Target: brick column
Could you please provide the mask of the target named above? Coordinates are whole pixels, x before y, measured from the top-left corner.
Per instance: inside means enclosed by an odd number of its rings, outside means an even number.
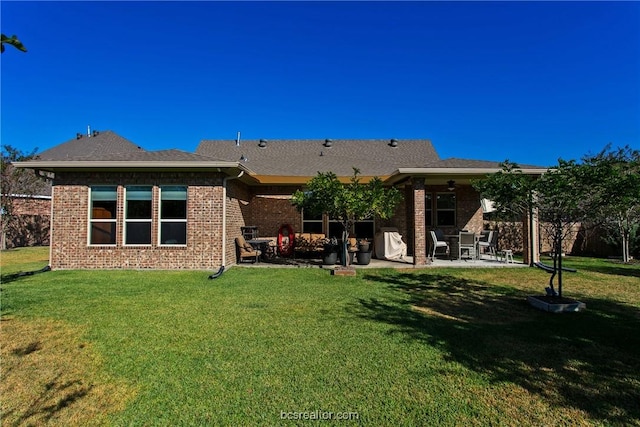
[[[413,221],[414,237],[413,242],[414,246],[413,250],[414,258],[414,265],[425,265],[428,263],[426,243],[425,210],[425,186],[424,179],[413,179],[412,183],[413,195],[413,211],[414,209]]]

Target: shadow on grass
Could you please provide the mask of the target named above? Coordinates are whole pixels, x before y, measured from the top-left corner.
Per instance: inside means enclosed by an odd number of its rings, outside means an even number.
[[[357,315],[394,326],[394,331],[443,349],[452,360],[486,376],[495,382],[511,382],[541,396],[553,405],[580,409],[594,418],[612,423],[627,424],[640,424],[640,309],[607,300],[594,299],[586,300],[588,311],[561,315],[540,312],[528,306],[523,291],[427,272],[417,274],[371,273],[365,279],[389,284],[399,291],[395,300],[362,300],[352,308]]]
[[[579,267],[581,270],[594,272],[611,275],[616,275],[630,277],[636,277],[640,278],[640,263],[626,264],[626,265],[619,262],[608,261],[604,263],[599,265],[590,265],[586,264]]]
[[[93,387],[92,385],[85,385],[79,380],[74,380],[65,382],[60,380],[60,375],[47,383],[41,393],[17,419],[14,425],[21,425],[23,424],[32,425],[33,419],[39,419],[45,421],[50,421],[61,411],[87,395]]]
[[[2,275],[0,277],[0,283],[7,283],[12,282],[19,279],[23,277],[29,276],[40,273],[51,271],[51,266],[46,266],[41,269],[32,271],[15,273]]]

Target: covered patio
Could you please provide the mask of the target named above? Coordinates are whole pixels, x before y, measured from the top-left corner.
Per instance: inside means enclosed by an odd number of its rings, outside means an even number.
[[[516,268],[529,267],[520,260],[508,263],[494,258],[487,255],[483,255],[478,259],[473,260],[465,259],[461,260],[455,259],[436,258],[430,264],[420,265],[415,265],[412,255],[405,257],[404,261],[394,261],[372,258],[368,265],[363,265],[353,264],[352,266],[358,269],[393,268],[393,269],[436,268]],[[279,258],[281,257],[253,263],[245,263],[239,264],[240,267],[259,268],[316,268],[333,269],[340,266],[338,264],[334,265],[323,265],[321,259],[317,258]]]

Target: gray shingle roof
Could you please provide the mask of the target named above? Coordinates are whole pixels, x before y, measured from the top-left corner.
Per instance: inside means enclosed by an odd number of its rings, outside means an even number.
[[[438,168],[448,168],[491,169],[500,169],[500,162],[493,161],[479,160],[455,158],[449,158],[445,159],[442,159],[427,165],[425,167]],[[546,169],[539,166],[525,165],[519,165],[521,168],[534,169],[540,168],[541,169]]]
[[[99,153],[99,155],[83,156],[77,156],[72,160],[85,161],[110,161],[108,162],[119,161],[146,162],[183,162],[181,161],[191,162],[195,161],[202,162],[211,162],[213,159],[204,156],[175,149],[169,149],[169,150],[147,151],[138,150],[138,151],[111,153]]]
[[[375,139],[363,140],[349,140],[333,139],[330,147],[325,146],[325,140],[268,140],[264,147],[259,147],[259,140],[241,140],[238,146],[234,140],[202,140],[195,153],[220,160],[240,162],[260,175],[303,176],[314,176],[318,172],[332,171],[339,176],[352,176],[354,167],[359,168],[362,176],[381,176],[390,175],[399,167],[423,167],[440,159],[430,141],[413,139],[397,140],[397,147],[390,146],[390,140]]]
[[[86,135],[79,139],[75,138],[52,148],[44,151],[38,155],[38,160],[72,160],[83,159],[102,160],[106,156],[123,153],[137,153],[145,151],[141,147],[111,131],[98,132],[97,136],[87,137]]]

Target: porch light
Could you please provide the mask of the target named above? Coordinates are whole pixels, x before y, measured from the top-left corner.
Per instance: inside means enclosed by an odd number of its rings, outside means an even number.
[[[455,189],[455,181],[453,180],[449,180],[447,183],[448,187],[447,187],[449,191],[454,191]]]

